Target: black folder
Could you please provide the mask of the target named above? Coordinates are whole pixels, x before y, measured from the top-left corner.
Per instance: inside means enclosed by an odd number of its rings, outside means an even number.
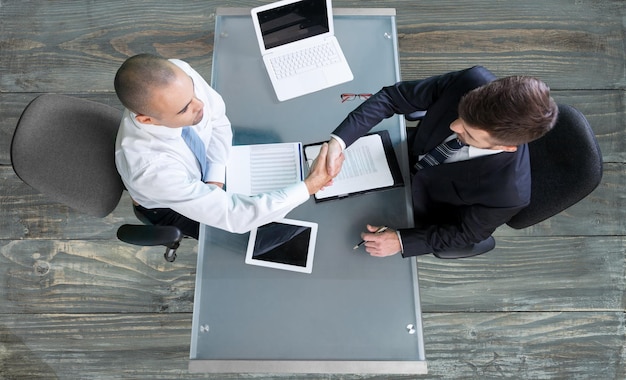
[[[352,159],[349,158],[351,148],[358,146],[357,142],[365,137],[375,135],[379,137],[388,170],[383,173],[371,173],[363,175],[358,175],[349,179],[343,180],[340,175],[335,178],[334,185],[326,189],[315,194],[315,201],[320,202],[339,199],[352,196],[404,186],[404,184],[401,171],[392,144],[388,130],[377,131],[364,136],[349,147],[344,153],[347,156],[341,171],[345,169],[349,159],[358,165],[363,162],[357,162],[360,157],[352,156]],[[303,146],[304,156],[309,166],[318,154],[311,151],[318,151],[323,142],[308,144]],[[365,179],[380,175],[384,175],[387,180],[386,184],[381,186],[376,184],[370,185],[371,181]],[[340,185],[342,190],[345,184],[345,191],[335,194],[337,190],[332,187]],[[368,141],[375,142],[379,141],[370,137]],[[380,146],[375,146],[375,150],[379,150]],[[349,180],[352,184],[347,184]],[[359,177],[363,178],[360,182]],[[315,156],[311,156],[312,152]],[[307,149],[309,153],[307,156]]]

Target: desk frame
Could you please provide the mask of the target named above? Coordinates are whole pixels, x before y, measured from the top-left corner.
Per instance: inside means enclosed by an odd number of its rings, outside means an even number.
[[[421,313],[418,283],[417,264],[415,258],[401,259],[410,264],[410,275],[413,288],[413,302],[415,314],[415,322],[411,326],[415,335],[417,347],[417,357],[407,360],[312,360],[240,359],[205,358],[199,349],[202,332],[208,332],[208,325],[203,325],[199,319],[203,285],[201,272],[206,263],[204,242],[207,238],[208,227],[203,225],[200,232],[198,262],[198,269],[192,326],[192,337],[189,368],[190,372],[219,373],[330,373],[334,374],[355,373],[384,374],[427,374],[427,366],[424,353]],[[349,9],[339,8],[334,10],[335,16],[383,16],[391,17],[394,25],[393,36],[387,37],[393,40],[394,48],[397,53],[397,39],[395,35],[395,9],[383,8],[357,9]],[[216,17],[229,16],[244,16],[249,15],[250,10],[246,8],[217,8]],[[410,190],[408,174],[408,167],[405,161],[400,163],[405,177],[405,196],[410,200]],[[396,148],[401,150],[400,157],[406,157],[406,142]],[[397,80],[399,80],[399,61],[396,53],[393,64],[396,66]],[[214,55],[213,78],[215,78],[215,57]],[[399,120],[400,126],[403,127],[405,121]],[[403,130],[401,134],[405,142],[406,138]],[[220,37],[216,31],[216,40]],[[410,216],[413,210],[408,210]],[[229,101],[227,100],[227,113]]]

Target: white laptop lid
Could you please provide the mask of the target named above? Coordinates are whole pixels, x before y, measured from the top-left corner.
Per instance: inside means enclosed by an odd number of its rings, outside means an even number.
[[[257,38],[262,55],[266,54],[274,49],[280,49],[285,46],[305,40],[316,39],[323,39],[334,35],[334,30],[331,0],[283,0],[254,8],[251,12]]]

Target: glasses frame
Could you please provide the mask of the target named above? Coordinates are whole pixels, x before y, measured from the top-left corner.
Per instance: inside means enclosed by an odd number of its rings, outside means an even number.
[[[340,93],[341,102],[343,103],[347,101],[351,101],[356,99],[357,98],[364,100],[366,100],[372,96],[374,94],[368,93],[358,93],[360,94],[352,93],[342,93],[341,95]]]

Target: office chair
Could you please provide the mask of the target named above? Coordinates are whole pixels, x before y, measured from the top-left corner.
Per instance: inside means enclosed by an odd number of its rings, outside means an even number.
[[[119,203],[124,187],[115,165],[115,141],[121,118],[121,112],[113,107],[91,101],[63,95],[45,94],[37,97],[29,103],[22,113],[15,130],[11,144],[11,160],[14,171],[21,180],[55,201],[62,203],[80,212],[98,217],[104,217],[111,213]],[[177,249],[184,235],[178,228],[170,226],[136,225],[125,224],[119,227],[116,237],[127,243],[143,246],[151,246],[162,245],[166,246],[165,259],[170,262],[175,261]]]
[[[603,170],[602,157],[599,145],[587,120],[581,112],[569,105],[559,104],[559,113],[556,125],[550,132],[541,138],[529,144],[532,183],[530,204],[513,217],[507,224],[514,229],[523,229],[543,221],[561,212],[580,201],[593,191],[600,183]]]
[[[543,137],[528,144],[531,169],[531,199],[529,205],[512,217],[506,224],[515,229],[523,229],[543,221],[563,211],[583,199],[598,186],[602,177],[602,157],[599,145],[587,120],[581,112],[568,105],[558,104],[559,113],[555,127]],[[495,247],[495,240],[491,237],[473,249],[435,253],[436,257],[444,259],[465,258],[488,252]],[[409,115],[408,120],[417,120],[424,116],[423,114]]]

